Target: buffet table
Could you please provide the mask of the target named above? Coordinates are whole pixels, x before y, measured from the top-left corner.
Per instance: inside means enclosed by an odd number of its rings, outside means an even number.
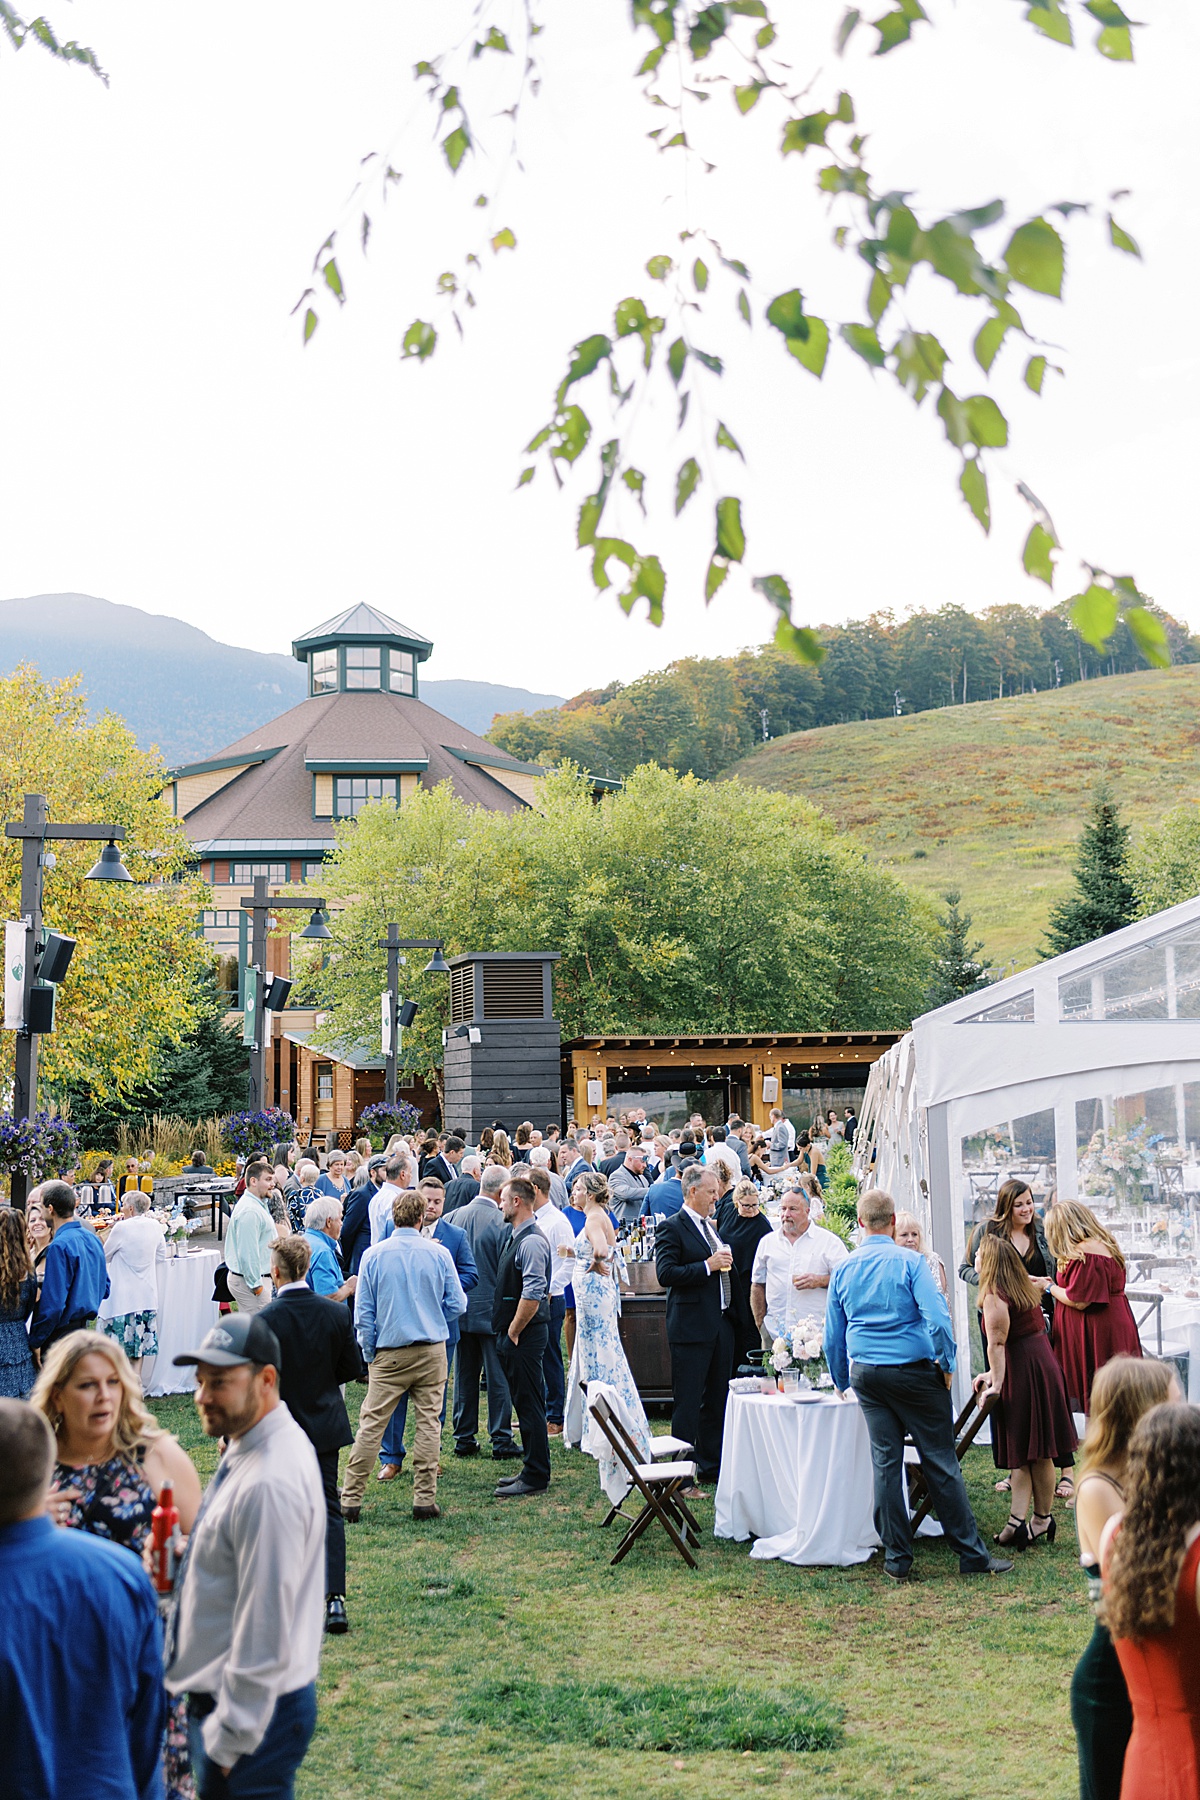
[[[722,1460],[716,1493],[714,1535],[739,1541],[755,1538],[749,1555],[756,1560],[783,1560],[796,1565],[845,1566],[865,1561],[881,1544],[873,1524],[873,1474],[868,1430],[856,1399],[825,1395],[798,1402],[785,1396],[730,1392],[726,1411]],[[929,1520],[920,1529],[920,1535],[941,1535],[941,1527]]]
[[[192,1250],[185,1256],[165,1259],[158,1264],[158,1356],[144,1358],[142,1374],[144,1392],[152,1397],[191,1392],[195,1383],[192,1369],[172,1366],[175,1354],[194,1349],[207,1331],[219,1321],[219,1310],[212,1298],[215,1272],[221,1257],[216,1249]]]

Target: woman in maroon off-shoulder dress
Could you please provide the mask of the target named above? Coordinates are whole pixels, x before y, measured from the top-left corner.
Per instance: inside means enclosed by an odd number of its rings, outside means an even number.
[[[1077,1201],[1061,1201],[1051,1208],[1045,1219],[1046,1240],[1058,1263],[1058,1280],[1048,1290],[1055,1301],[1053,1343],[1073,1406],[1084,1413],[1089,1411],[1092,1381],[1098,1369],[1117,1353],[1142,1357],[1140,1339],[1125,1292],[1125,1263],[1120,1247],[1087,1206]]]

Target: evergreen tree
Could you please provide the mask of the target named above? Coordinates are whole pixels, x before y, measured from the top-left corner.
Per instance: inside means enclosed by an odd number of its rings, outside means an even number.
[[[1079,843],[1073,878],[1075,891],[1056,903],[1049,916],[1044,955],[1050,957],[1089,943],[1130,923],[1137,915],[1136,897],[1127,870],[1130,828],[1121,822],[1117,805],[1106,788],[1098,788]]]
[[[934,1009],[990,985],[990,972],[978,959],[983,947],[982,942],[970,943],[971,915],[960,911],[961,892],[949,889],[943,896],[948,911],[939,917],[940,936],[936,948],[936,960],[927,998],[929,1008]]]

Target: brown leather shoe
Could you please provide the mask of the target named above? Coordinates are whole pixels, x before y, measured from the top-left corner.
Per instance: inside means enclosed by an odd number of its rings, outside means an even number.
[[[420,1521],[437,1519],[441,1517],[441,1510],[436,1504],[431,1506],[413,1506],[412,1513],[414,1520]]]
[[[549,1437],[559,1437],[563,1436],[564,1427],[560,1424],[554,1423],[547,1424],[547,1433]]]
[[[389,1463],[384,1463],[378,1472],[376,1479],[380,1483],[393,1481],[402,1475],[402,1465]]]
[[[700,1500],[709,1498],[707,1490],[697,1485],[693,1485],[682,1490],[682,1497],[691,1500]]]

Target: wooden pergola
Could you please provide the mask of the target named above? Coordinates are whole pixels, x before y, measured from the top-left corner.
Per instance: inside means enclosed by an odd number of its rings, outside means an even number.
[[[784,1086],[837,1086],[852,1071],[865,1070],[903,1035],[897,1031],[794,1033],[585,1037],[572,1040],[562,1046],[563,1088],[573,1096],[575,1120],[590,1122],[606,1116],[611,1079],[662,1073],[664,1084],[684,1088],[696,1082],[720,1078],[729,1081],[731,1106],[757,1125],[767,1126],[772,1105],[781,1104]]]

